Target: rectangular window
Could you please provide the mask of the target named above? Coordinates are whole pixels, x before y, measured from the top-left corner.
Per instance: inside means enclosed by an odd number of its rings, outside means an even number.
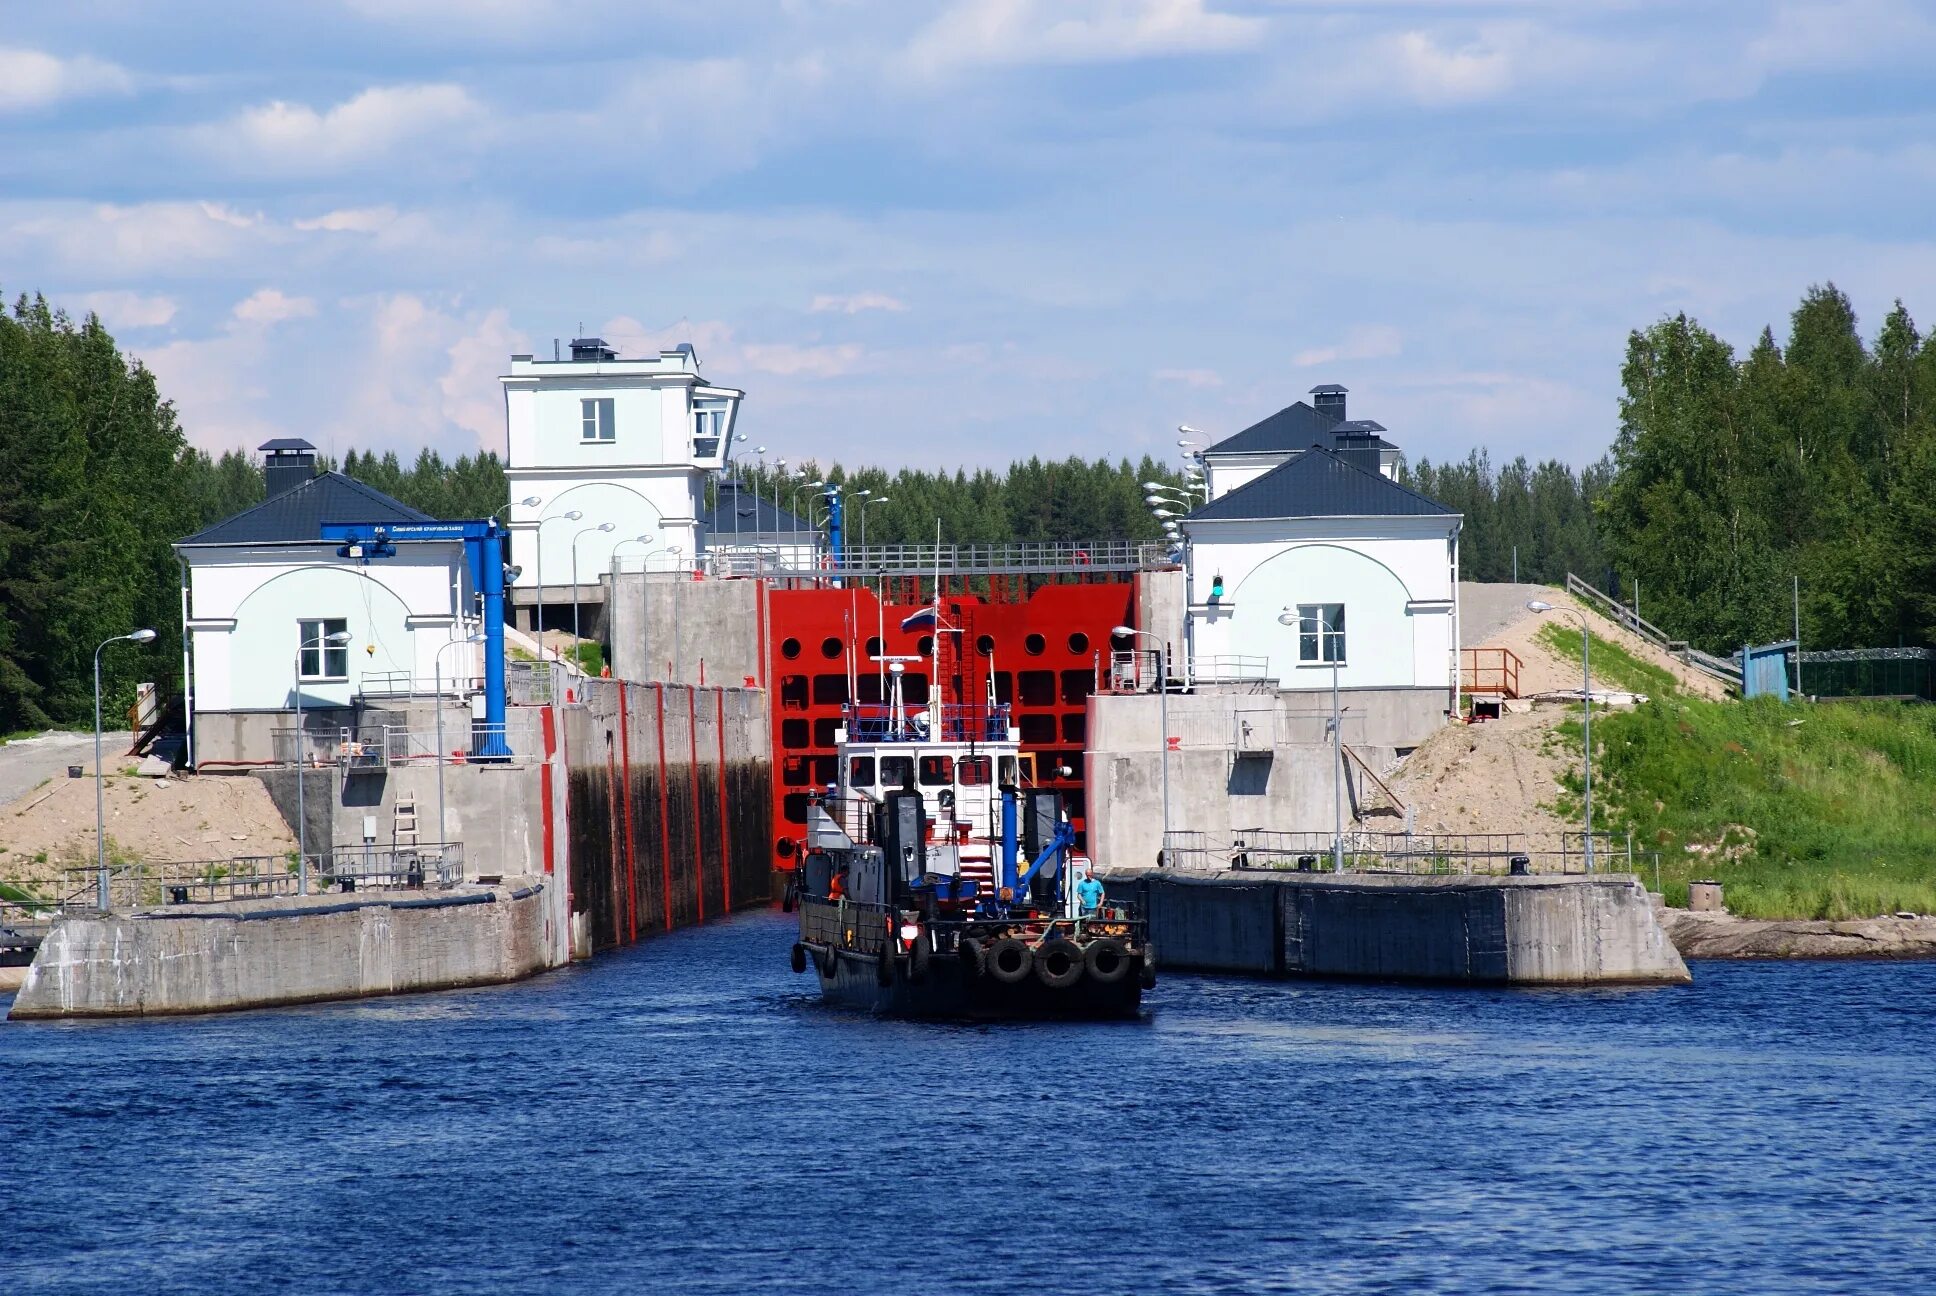
[[[950,757],[943,755],[925,755],[920,758],[920,781],[923,786],[939,786],[953,783],[953,762]]]
[[[860,789],[870,789],[874,786],[875,776],[875,762],[872,757],[856,756],[850,758],[849,777],[849,787]]]
[[[347,620],[339,618],[299,619],[300,677],[306,680],[340,680],[347,679],[348,643],[322,643],[332,635],[347,633]]]
[[[581,400],[582,441],[589,443],[611,443],[615,438],[614,398],[586,398]]]
[[[885,790],[901,790],[912,785],[913,775],[913,758],[906,756],[882,756],[880,760],[881,787]]]
[[[1344,663],[1346,659],[1345,626],[1345,612],[1343,604],[1319,604],[1315,605],[1299,605],[1299,640],[1298,659],[1300,663]]]
[[[719,454],[720,442],[724,427],[725,409],[713,407],[699,407],[694,410],[694,452],[697,457],[709,458]]]
[[[992,780],[992,758],[986,755],[962,757],[957,765],[958,782],[963,786],[987,786]]]

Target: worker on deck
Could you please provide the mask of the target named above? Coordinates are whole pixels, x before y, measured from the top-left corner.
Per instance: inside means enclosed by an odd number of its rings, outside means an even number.
[[[1083,870],[1076,887],[1076,895],[1081,911],[1085,915],[1093,915],[1099,911],[1105,894],[1104,886],[1087,870]]]

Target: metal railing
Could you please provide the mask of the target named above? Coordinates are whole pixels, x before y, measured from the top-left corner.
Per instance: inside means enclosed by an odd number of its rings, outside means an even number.
[[[507,700],[514,705],[548,705],[562,692],[555,684],[557,672],[550,662],[518,662],[507,664],[506,676]]]
[[[849,704],[843,711],[850,741],[877,742],[896,740],[928,740],[940,742],[1000,742],[1009,739],[1010,707],[1006,705],[945,704],[939,707],[939,732],[930,734],[930,708],[897,708],[884,704]]]
[[[1269,657],[1222,654],[1189,657],[1187,678],[1194,683],[1224,683],[1258,681],[1270,678]]]
[[[1529,872],[1543,874],[1578,874],[1587,872],[1584,832],[1509,834],[1412,833],[1351,830],[1340,841],[1345,871],[1417,874],[1511,874],[1516,860],[1524,859]],[[1188,871],[1258,870],[1263,871],[1331,871],[1335,838],[1331,832],[1238,829],[1226,841],[1195,831],[1173,831],[1165,836],[1165,867]],[[1630,836],[1599,832],[1594,833],[1595,872],[1633,871],[1636,861],[1651,858],[1647,852],[1634,852]]]
[[[107,871],[107,908],[120,912],[162,905],[217,902],[302,895],[301,874],[294,851],[280,855],[256,855],[194,861],[139,861],[111,864]],[[310,892],[350,883],[345,889],[417,889],[453,886],[465,881],[465,855],[462,843],[430,843],[412,846],[378,845],[344,847],[310,856]],[[94,865],[64,869],[63,898],[39,909],[58,914],[100,911],[100,872]]]
[[[1168,687],[1171,692],[1181,692],[1196,684],[1247,683],[1271,680],[1270,659],[1266,656],[1216,654],[1174,659],[1168,664],[1169,674]],[[1156,649],[1112,650],[1109,661],[1108,686],[1115,691],[1156,692],[1163,667]]]
[[[1519,698],[1519,677],[1522,661],[1509,649],[1501,647],[1461,648],[1461,693],[1490,693],[1509,698]]]
[[[1739,664],[1692,648],[1685,641],[1672,638],[1662,629],[1642,617],[1634,610],[1570,572],[1566,576],[1565,589],[1593,611],[1659,648],[1679,660],[1728,685],[1738,688],[1742,685]]]
[[[1118,540],[1097,541],[1003,542],[848,546],[837,563],[827,552],[816,553],[804,566],[798,553],[780,553],[780,572],[793,575],[944,575],[1114,571],[1129,572],[1156,569],[1172,564],[1169,544]]]
[[[367,698],[406,698],[463,697],[483,691],[483,680],[476,676],[419,677],[405,671],[365,672],[358,681],[358,695]]]

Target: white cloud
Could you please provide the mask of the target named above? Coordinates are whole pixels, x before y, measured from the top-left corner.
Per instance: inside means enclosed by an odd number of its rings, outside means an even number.
[[[1514,77],[1512,53],[1503,43],[1483,37],[1456,47],[1443,46],[1426,32],[1413,31],[1400,34],[1392,43],[1393,61],[1399,80],[1416,102],[1428,106],[1440,106],[1493,98],[1508,89]]]
[[[277,289],[264,287],[236,305],[233,310],[234,318],[247,323],[266,326],[312,316],[316,313],[316,304],[311,298],[287,296]]]
[[[14,47],[0,47],[0,112],[42,108],[62,101],[90,95],[122,95],[132,92],[133,80],[122,67],[85,56],[67,60],[36,50]]]
[[[1298,367],[1309,367],[1345,361],[1358,361],[1396,356],[1402,352],[1402,335],[1398,329],[1385,325],[1353,326],[1338,343],[1297,351],[1291,362]]]
[[[864,350],[859,344],[810,345],[777,343],[773,344],[747,344],[740,351],[747,369],[777,375],[829,378],[853,372],[863,362]]]
[[[395,207],[384,205],[374,207],[341,209],[329,211],[317,217],[296,219],[293,223],[295,229],[302,231],[316,231],[369,233],[379,231],[393,224],[399,218]]]
[[[1195,389],[1217,388],[1222,385],[1223,379],[1216,371],[1203,368],[1191,368],[1183,369],[1168,368],[1156,370],[1151,377],[1158,382],[1178,384]]]
[[[531,352],[528,335],[510,326],[508,311],[499,307],[487,313],[445,349],[449,364],[438,381],[443,417],[474,434],[480,447],[502,450],[505,442],[504,399],[497,377],[504,372],[510,354]]]
[[[27,263],[64,273],[69,277],[125,280],[145,273],[193,274],[209,263],[229,262],[274,243],[277,234],[256,217],[245,216],[219,204],[166,201],[130,205],[32,202],[0,206],[0,262]]]
[[[869,358],[866,349],[854,343],[828,344],[775,342],[755,343],[739,341],[732,325],[719,321],[682,322],[666,328],[650,329],[632,317],[622,316],[606,321],[599,334],[619,349],[621,355],[650,354],[690,342],[705,372],[716,381],[733,381],[736,375],[747,372],[816,379],[836,377],[857,371]]]
[[[1202,0],[960,0],[915,37],[906,53],[907,62],[918,71],[933,73],[967,65],[1102,62],[1226,51],[1251,45],[1263,37],[1267,26],[1263,19],[1210,12]]]
[[[305,104],[277,101],[247,109],[228,123],[198,129],[197,137],[205,149],[241,164],[290,172],[311,172],[345,167],[382,157],[408,142],[435,137],[440,153],[451,151],[461,140],[461,133],[482,123],[487,114],[464,88],[449,83],[372,88],[321,113]]]
[[[863,291],[849,295],[823,294],[814,296],[809,307],[810,312],[817,313],[839,312],[851,315],[873,310],[893,312],[905,312],[908,308],[903,302],[887,294],[871,291]]]
[[[127,290],[106,290],[83,294],[75,301],[81,310],[94,312],[111,328],[138,328],[157,327],[168,324],[178,311],[177,303],[169,297],[160,295],[146,296]]]

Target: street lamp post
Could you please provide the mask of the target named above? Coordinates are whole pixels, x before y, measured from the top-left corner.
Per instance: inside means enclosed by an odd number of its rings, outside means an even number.
[[[110,644],[123,641],[141,644],[152,643],[158,636],[153,628],[142,628],[129,634],[111,637],[97,646],[93,659],[94,704],[94,755],[97,809],[97,907],[104,912],[109,908],[109,880],[105,842],[104,783],[103,778],[101,680],[101,652]]]
[[[1531,600],[1526,603],[1527,609],[1540,614],[1555,611],[1571,616],[1579,625],[1582,633],[1583,700],[1583,743],[1585,846],[1585,870],[1590,873],[1596,870],[1593,835],[1591,716],[1590,649],[1590,629],[1583,614],[1574,609],[1558,607],[1541,600]]]
[[[543,611],[544,607],[545,587],[542,571],[542,559],[543,551],[542,528],[546,523],[559,520],[575,521],[582,520],[583,514],[581,510],[572,510],[565,513],[539,519],[535,526],[537,598],[534,614],[534,626],[542,654],[544,643]]]
[[[438,834],[440,849],[449,846],[445,813],[446,801],[444,767],[449,756],[444,748],[443,727],[443,700],[441,686],[441,657],[449,648],[462,644],[475,644],[482,641],[484,635],[475,633],[465,639],[452,641],[438,648],[434,656],[434,686],[436,697],[437,759],[438,783]]]
[[[866,509],[871,506],[890,502],[890,497],[884,496],[878,496],[864,500],[860,509],[860,531],[861,549],[864,556],[867,547],[865,535],[866,527]]]
[[[573,621],[574,659],[582,667],[579,645],[581,640],[579,615],[580,611],[580,603],[577,566],[576,562],[578,542],[584,535],[594,533],[611,533],[615,528],[615,524],[608,521],[580,530],[574,534],[571,544],[571,564],[573,588]]]
[[[1339,661],[1336,651],[1327,652],[1322,630],[1320,625],[1320,652],[1330,656],[1331,672],[1332,711],[1328,724],[1334,747],[1334,832],[1333,861],[1334,873],[1344,872],[1342,847],[1343,791],[1344,771],[1341,736],[1341,715],[1339,689]],[[1281,625],[1298,628],[1300,619],[1295,609],[1287,607],[1280,612],[1278,620]]]
[[[1168,862],[1167,849],[1171,826],[1170,765],[1170,741],[1167,720],[1168,669],[1167,646],[1161,638],[1152,632],[1123,625],[1112,629],[1112,637],[1118,638],[1147,637],[1157,646],[1159,701],[1159,720],[1161,748],[1162,805],[1163,838],[1159,858],[1164,864]]]
[[[299,856],[298,862],[299,894],[307,895],[308,889],[308,856],[306,845],[307,807],[304,789],[304,767],[306,763],[305,734],[303,724],[302,653],[313,647],[319,649],[319,672],[325,664],[328,646],[347,644],[353,636],[346,630],[320,636],[300,644],[296,660],[295,703],[296,732],[295,737],[296,750]]]
[[[616,542],[613,547],[611,562],[614,579],[619,574],[618,559],[618,550],[626,544],[637,543],[650,547],[653,537],[652,533],[645,533],[638,536]]]

